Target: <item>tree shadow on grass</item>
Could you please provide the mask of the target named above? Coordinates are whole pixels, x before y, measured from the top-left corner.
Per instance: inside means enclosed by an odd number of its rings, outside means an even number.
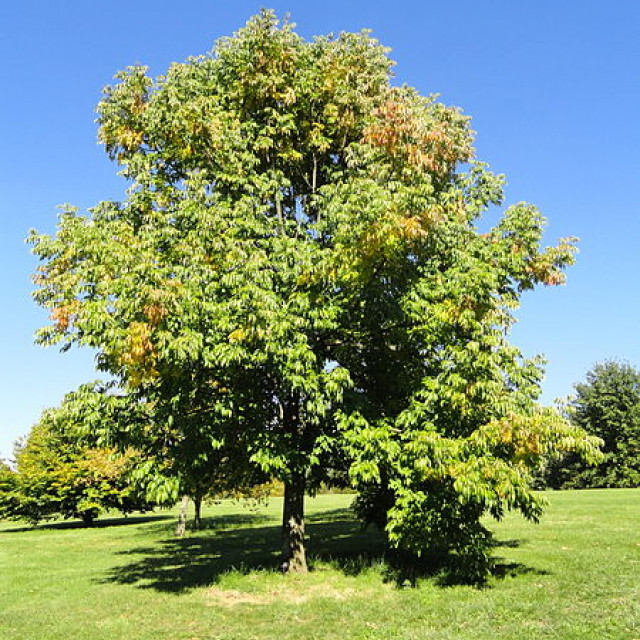
[[[359,527],[359,523],[355,523],[354,519],[354,514],[351,508],[347,507],[314,513],[307,515],[305,519],[307,523],[313,524],[314,523],[326,523],[338,521],[349,521],[353,522]]]
[[[279,571],[280,527],[260,525],[266,518],[256,514],[245,514],[206,519],[204,530],[193,532],[184,538],[167,537],[154,546],[136,548],[118,553],[129,561],[113,568],[101,582],[128,584],[163,592],[178,593],[217,583],[224,574],[234,571],[246,574],[257,571]],[[415,586],[423,579],[432,579],[437,585],[446,586],[468,581],[457,579],[449,558],[443,556],[424,558],[419,561],[388,550],[383,533],[372,529],[364,530],[348,508],[310,515],[307,522],[309,564],[311,572],[319,566],[328,564],[347,575],[355,576],[370,570],[379,571],[384,581],[391,582],[400,587]],[[492,575],[497,578],[543,572],[515,563],[506,563],[497,558]],[[505,547],[517,546],[518,541],[505,541]]]
[[[268,521],[270,518],[265,515],[257,513],[244,513],[242,514],[232,514],[221,516],[203,518],[199,531],[201,532],[208,531],[215,531],[223,529],[237,528],[251,526]]]
[[[275,526],[247,527],[246,523],[237,528],[229,529],[209,525],[206,530],[192,533],[183,538],[175,537],[164,539],[152,547],[140,547],[117,553],[128,558],[130,562],[113,568],[110,573],[103,581],[124,584],[135,584],[142,588],[151,588],[159,591],[177,593],[214,583],[224,574],[234,570],[244,573],[278,566],[279,528]]]
[[[44,530],[62,530],[85,529],[96,529],[121,526],[137,525],[155,522],[171,520],[173,517],[167,514],[163,515],[154,514],[156,515],[145,515],[111,518],[101,518],[88,525],[81,520],[58,521],[54,522],[46,522],[35,525],[25,526],[18,526],[7,529],[0,530],[0,534],[4,534]]]
[[[547,571],[538,569],[516,562],[508,562],[505,558],[494,555],[487,559],[486,565],[480,561],[486,572],[474,573],[473,569],[475,561],[473,556],[468,557],[454,553],[439,552],[435,551],[424,555],[420,559],[398,552],[390,554],[385,573],[385,580],[394,582],[399,587],[415,587],[421,579],[428,578],[440,587],[448,587],[460,585],[468,585],[483,589],[490,588],[490,579],[502,579],[530,574],[537,575],[548,575]],[[503,540],[491,538],[489,548],[516,548],[521,546],[524,541],[515,539]]]
[[[268,518],[257,514],[243,514],[204,519],[202,529],[183,538],[172,537],[163,539],[156,546],[136,548],[117,554],[129,558],[130,562],[114,568],[103,581],[130,584],[166,592],[179,592],[216,583],[224,574],[234,571],[246,574],[255,571],[278,571],[281,543],[279,526],[258,526]],[[360,524],[344,517],[341,510],[324,514],[310,515],[307,529],[309,540],[309,562],[311,571],[318,562],[337,561],[336,565],[347,562],[351,557],[353,566],[363,570],[366,562],[364,552],[371,558],[384,552],[381,544],[373,553],[370,534],[360,531]]]

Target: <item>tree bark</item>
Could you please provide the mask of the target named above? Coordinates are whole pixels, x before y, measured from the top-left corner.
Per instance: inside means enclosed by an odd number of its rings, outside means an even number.
[[[282,573],[305,573],[309,570],[307,566],[304,533],[304,477],[299,477],[285,483],[282,532],[283,543],[282,558]]]
[[[194,500],[194,507],[195,511],[194,520],[194,529],[197,530],[201,529],[202,521],[201,516],[202,496],[196,495],[193,500]]]
[[[187,509],[189,499],[188,495],[183,495],[181,503],[176,533],[177,537],[184,537],[186,531]]]

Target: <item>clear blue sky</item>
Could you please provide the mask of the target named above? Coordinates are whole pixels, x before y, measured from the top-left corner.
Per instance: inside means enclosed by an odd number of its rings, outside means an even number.
[[[289,11],[303,36],[369,27],[394,53],[398,81],[411,84],[424,93],[439,92],[443,101],[460,107],[473,118],[479,157],[508,177],[507,202],[526,200],[538,205],[549,220],[547,240],[572,234],[581,237],[579,258],[564,287],[527,293],[512,340],[528,355],[542,353],[549,359],[543,401],[568,394],[593,363],[613,356],[640,366],[640,299],[638,295],[640,267],[640,1],[620,0],[609,3],[586,0],[478,0],[434,1],[293,0],[269,3],[281,15]],[[0,456],[9,456],[14,438],[27,432],[44,408],[58,404],[65,392],[95,377],[92,354],[80,351],[63,354],[33,346],[33,332],[48,319],[30,300],[30,276],[36,265],[23,241],[30,228],[53,232],[57,205],[68,201],[84,209],[105,198],[121,198],[124,186],[96,140],[94,109],[102,88],[119,68],[138,63],[149,65],[153,74],[162,74],[170,62],[209,51],[217,37],[231,34],[264,4],[240,0],[186,0],[181,3],[158,0],[63,1],[25,0],[1,3],[0,12],[0,211],[3,219],[0,234]]]

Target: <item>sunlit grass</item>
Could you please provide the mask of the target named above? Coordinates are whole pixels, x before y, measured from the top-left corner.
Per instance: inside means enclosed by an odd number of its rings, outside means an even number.
[[[362,531],[349,512],[350,495],[326,495],[308,501],[309,549],[313,571],[307,576],[283,576],[278,573],[280,499],[273,499],[269,505],[253,511],[229,501],[205,509],[205,530],[174,538],[175,512],[101,521],[88,530],[66,522],[30,529],[15,523],[0,523],[0,636],[1,640],[78,639],[155,639],[350,638],[524,639],[544,638],[640,640],[640,490],[602,490],[549,494],[550,506],[541,525],[531,525],[514,516],[492,527],[496,536],[496,573],[484,590],[466,586],[440,587],[437,575],[423,577],[412,589],[395,574],[384,557],[380,536],[375,531]]]

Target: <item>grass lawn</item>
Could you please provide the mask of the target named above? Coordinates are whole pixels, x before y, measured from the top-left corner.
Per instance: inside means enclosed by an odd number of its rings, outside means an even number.
[[[440,587],[436,576],[420,579],[416,588],[397,586],[382,556],[379,536],[371,531],[361,532],[348,510],[350,495],[326,495],[308,501],[309,549],[313,570],[308,576],[282,576],[273,569],[277,566],[281,499],[273,499],[268,506],[254,511],[228,501],[205,509],[205,530],[174,539],[175,513],[161,512],[147,516],[98,521],[92,529],[80,529],[75,522],[56,523],[29,530],[15,523],[0,523],[0,639],[5,640],[95,640],[306,639],[320,638],[359,639],[557,639],[640,640],[640,489],[548,493],[550,505],[541,525],[530,524],[515,516],[492,526],[497,538],[498,570],[485,589],[462,586]]]

